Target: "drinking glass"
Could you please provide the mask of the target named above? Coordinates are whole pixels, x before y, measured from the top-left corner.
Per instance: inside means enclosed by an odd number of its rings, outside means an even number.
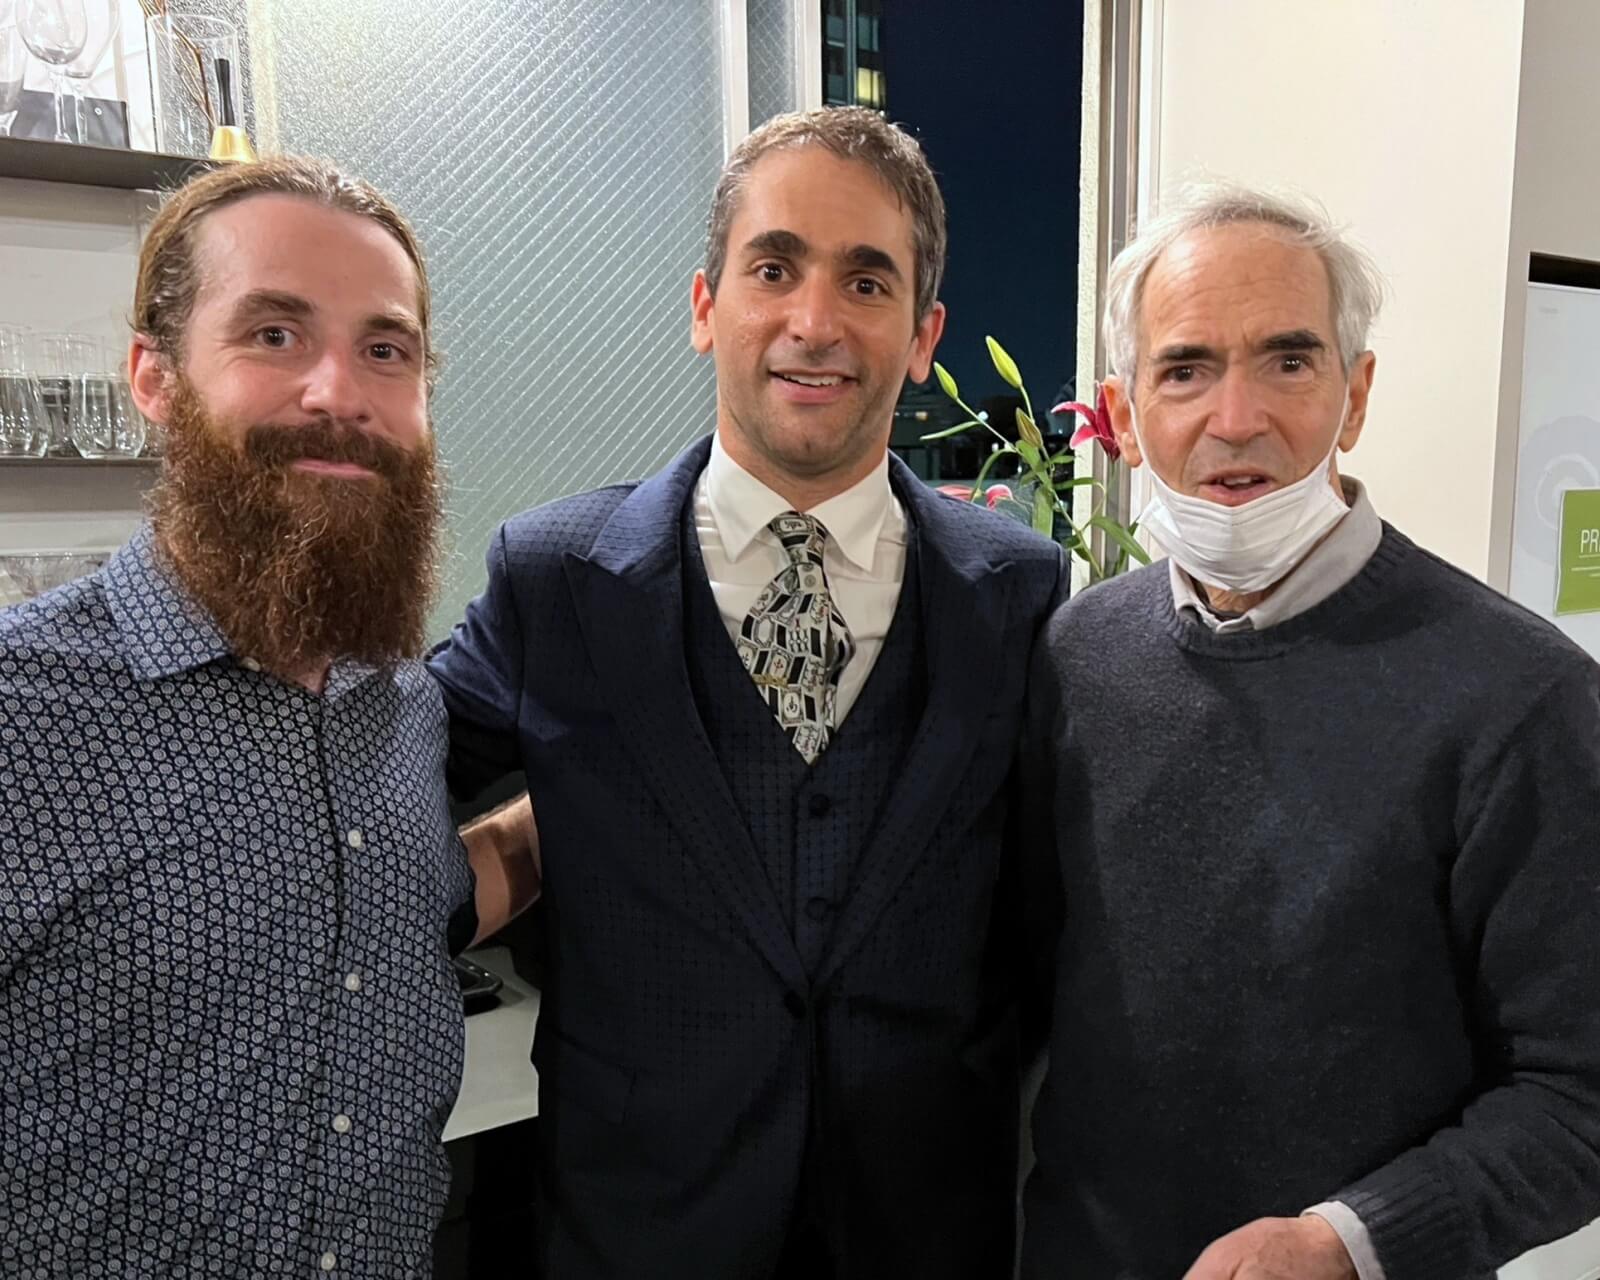
[[[133,409],[131,397],[118,373],[119,362],[111,344],[95,339],[85,339],[77,349],[76,362],[82,371],[74,374],[71,383],[70,417],[72,443],[83,457],[96,459],[137,457],[144,443],[144,421]]]
[[[15,25],[0,25],[0,137],[10,136],[11,127],[20,108],[29,53]],[[0,0],[0,8],[4,7],[7,0]]]
[[[48,416],[41,401],[38,383],[29,365],[25,335],[17,328],[0,327],[0,457],[37,457],[43,455],[49,438]]]
[[[34,55],[51,67],[52,89],[55,97],[56,141],[66,142],[72,140],[66,128],[64,99],[66,95],[63,68],[83,54],[90,33],[85,0],[17,0],[17,27],[27,47]]]
[[[36,353],[32,367],[37,380],[42,404],[48,418],[48,435],[45,450],[48,456],[60,458],[77,457],[78,452],[72,441],[70,415],[70,396],[73,377],[83,371],[82,363],[94,341],[84,334],[47,332],[35,335],[34,343]]]
[[[161,13],[146,20],[147,45],[158,150],[175,155],[208,156],[216,127],[231,119],[243,123],[243,92],[238,35],[230,22],[195,14]],[[225,92],[229,102],[225,109],[222,101]]]
[[[86,84],[96,73],[119,29],[121,20],[121,0],[84,0],[87,29],[87,37],[81,53],[60,68],[69,82],[73,103],[73,115],[77,142],[87,142],[83,101]]]

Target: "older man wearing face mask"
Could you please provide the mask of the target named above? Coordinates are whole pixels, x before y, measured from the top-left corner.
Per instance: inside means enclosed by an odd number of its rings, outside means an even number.
[[[1125,456],[1150,470],[1154,494],[1142,524],[1169,559],[1082,595],[1056,615],[1035,661],[1029,750],[1038,954],[1054,976],[1050,1070],[1034,1116],[1038,1163],[1026,1190],[1025,1276],[1086,1280],[1479,1280],[1527,1249],[1575,1230],[1600,1212],[1600,880],[1594,865],[1600,802],[1600,668],[1551,627],[1420,548],[1378,516],[1364,488],[1338,471],[1364,425],[1376,362],[1365,341],[1382,289],[1373,265],[1313,210],[1257,192],[1206,188],[1147,228],[1114,264],[1108,285],[1109,405]]]

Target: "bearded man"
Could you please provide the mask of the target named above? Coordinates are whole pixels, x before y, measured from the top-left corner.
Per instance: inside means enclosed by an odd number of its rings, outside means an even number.
[[[444,783],[445,713],[435,685],[418,663],[441,513],[430,418],[429,286],[420,247],[402,215],[377,192],[318,163],[283,158],[207,174],[178,192],[154,222],[141,256],[128,371],[139,409],[168,430],[169,452],[144,525],[101,572],[0,615],[0,1211],[0,1274],[40,1276],[425,1275],[449,1177],[440,1137],[460,1080],[464,1027],[446,927],[478,883],[477,916],[497,928],[533,869],[485,838],[466,857],[450,818]]]

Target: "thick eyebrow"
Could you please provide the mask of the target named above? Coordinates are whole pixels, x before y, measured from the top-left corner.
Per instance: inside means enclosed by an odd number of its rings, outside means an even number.
[[[872,245],[862,244],[851,248],[840,255],[842,263],[855,268],[878,271],[899,281],[902,277],[900,270],[892,257],[885,251]]]
[[[411,312],[397,305],[367,317],[364,327],[369,331],[379,333],[393,333],[417,342],[422,341],[422,329],[419,321]]]
[[[1199,363],[1216,360],[1219,356],[1214,349],[1203,344],[1182,343],[1166,346],[1152,356],[1153,362],[1159,364],[1176,364]]]
[[[1268,336],[1259,346],[1260,351],[1271,353],[1319,351],[1325,350],[1327,346],[1323,339],[1310,329],[1298,329]]]
[[[261,289],[248,292],[237,301],[231,311],[234,324],[241,324],[270,315],[304,319],[312,315],[315,309],[309,301],[297,295],[281,291]]]
[[[310,301],[298,295],[281,291],[264,289],[251,291],[240,298],[233,308],[232,317],[234,325],[241,327],[255,321],[271,317],[286,317],[301,320],[309,319],[317,310]],[[407,308],[395,305],[366,317],[363,327],[369,332],[395,334],[420,343],[422,337],[421,324]]]
[[[809,253],[809,247],[802,237],[791,231],[776,229],[761,232],[749,240],[744,247],[747,254],[754,255],[770,254],[792,260],[804,259]]]
[[[1264,353],[1312,352],[1326,350],[1328,344],[1311,329],[1298,329],[1271,335],[1257,345],[1257,350]],[[1164,365],[1215,362],[1221,358],[1217,350],[1204,344],[1178,343],[1163,348],[1152,356],[1153,363]]]
[[[794,261],[801,261],[808,257],[811,251],[807,242],[796,233],[781,228],[760,232],[744,245],[744,252],[749,256],[771,255]],[[875,270],[899,280],[902,274],[891,255],[880,248],[869,244],[859,244],[843,251],[837,256],[840,264],[856,269]]]

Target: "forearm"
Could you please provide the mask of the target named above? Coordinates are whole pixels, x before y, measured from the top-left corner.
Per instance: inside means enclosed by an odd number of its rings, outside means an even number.
[[[474,944],[499,931],[539,897],[542,882],[537,829],[527,793],[469,824],[461,833],[476,882],[474,906],[479,921]]]

